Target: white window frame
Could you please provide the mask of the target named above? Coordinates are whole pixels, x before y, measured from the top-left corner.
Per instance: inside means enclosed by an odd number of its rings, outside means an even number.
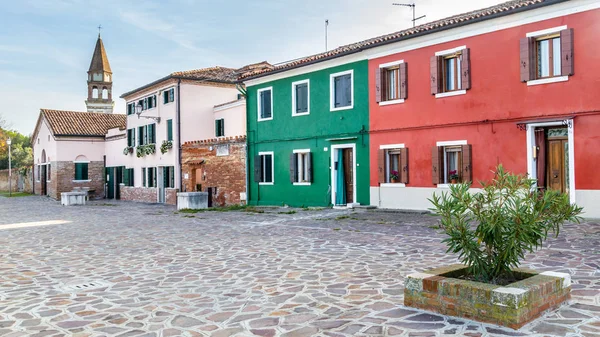
[[[354,80],[353,69],[346,71],[330,74],[330,111],[337,111],[353,109],[354,107]],[[351,74],[351,104],[348,106],[340,107],[336,108],[335,105],[335,87],[334,89],[335,84],[334,79],[347,74]]]
[[[257,114],[258,118],[257,121],[259,122],[264,121],[273,120],[274,111],[273,100],[273,88],[272,86],[270,87],[263,88],[257,90],[257,109],[258,107]],[[261,118],[261,101],[260,96],[263,91],[270,91],[271,93],[270,98],[271,96],[271,116],[268,118]]]
[[[468,91],[465,89],[458,89],[460,90],[456,90],[435,94],[435,99],[461,95],[465,95]],[[445,50],[436,52],[434,56],[443,56],[459,52],[467,48],[466,44],[465,46],[461,46],[450,49]],[[444,74],[444,79],[445,81],[446,77]]]
[[[89,165],[90,161],[89,160],[87,161],[73,161],[73,164],[82,163],[87,163],[88,165],[88,179],[86,180],[77,180],[73,179],[72,182],[90,182],[93,180],[89,179]]]
[[[466,145],[468,144],[467,140],[457,140],[455,141],[440,141],[436,143],[436,146],[441,147],[459,146]],[[443,166],[444,164],[444,183],[437,184],[437,188],[449,188],[450,184],[446,183],[447,179],[446,160],[446,152],[444,148]]]
[[[404,60],[397,60],[399,61],[387,62],[389,63],[380,64],[379,67],[382,71],[386,71],[386,69],[395,66],[405,63]],[[392,100],[383,100],[377,104],[379,104],[379,106],[383,106],[397,104],[401,104],[405,102],[405,100],[403,99],[396,99]]]
[[[332,190],[331,197],[331,202],[335,207],[335,198],[337,191],[337,184],[336,179],[335,169],[333,169],[335,165],[335,159],[339,159],[335,150],[340,149],[351,148],[353,155],[353,192],[353,204],[358,204],[357,199],[357,188],[356,173],[358,165],[356,161],[356,143],[349,143],[345,144],[330,145],[331,159],[330,165],[331,177]]]
[[[292,151],[295,154],[307,154],[311,152],[310,149],[296,149]],[[298,186],[308,186],[312,185],[312,182],[294,182],[293,185]],[[301,174],[300,170],[301,162],[299,159],[297,162],[297,166],[298,180],[299,179]],[[303,162],[301,166],[305,169],[306,169]]]
[[[262,156],[269,155],[270,155],[272,159],[271,162],[271,171],[272,177],[271,182],[259,182],[259,185],[274,185],[274,175],[275,177],[274,170],[274,152],[272,151],[266,151],[262,152],[259,152],[258,155],[261,156],[261,168],[263,167],[262,162],[263,161]],[[261,176],[264,177],[263,172],[261,172]]]
[[[381,150],[385,150],[385,170],[386,180],[390,179],[389,178],[389,158],[388,151],[391,150],[400,150],[404,148],[405,148],[405,143],[400,143],[402,144],[390,144],[380,145],[379,149]],[[402,188],[406,187],[406,184],[402,183],[382,183],[381,182],[380,187],[389,188]]]
[[[307,79],[305,80],[297,81],[292,83],[292,117],[308,115],[310,114],[310,81],[311,80]],[[296,113],[296,86],[301,84],[307,84],[307,112],[300,113]]]
[[[160,91],[160,95],[158,95],[156,96],[161,98],[160,99],[163,103],[161,104],[165,105],[169,105],[175,102],[175,87],[169,87],[165,89],[163,89]],[[166,91],[168,93],[172,88],[173,90],[173,101],[170,101],[166,103],[164,103],[164,95]],[[158,102],[157,105],[158,107]]]
[[[550,77],[540,79],[530,80],[526,82],[527,86],[531,86],[547,84],[553,83],[564,82],[568,81],[570,76],[566,75]],[[558,33],[563,30],[569,29],[567,25],[562,26],[554,27],[542,30],[526,33],[526,37],[531,37],[535,38],[547,35]]]

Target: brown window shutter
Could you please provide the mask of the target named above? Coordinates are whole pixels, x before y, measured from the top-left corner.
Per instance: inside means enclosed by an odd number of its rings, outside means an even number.
[[[262,180],[262,159],[260,155],[256,155],[255,157],[254,155],[254,173],[254,182],[261,182]]]
[[[573,60],[574,56],[573,29],[572,28],[564,30],[560,31],[561,47],[561,75],[566,76],[570,76],[574,74],[574,64]]]
[[[400,149],[400,173],[399,171],[400,177],[400,182],[406,184],[409,182],[409,176],[408,155],[408,150],[407,148],[404,148]]]
[[[534,52],[535,48],[534,44],[536,39],[530,37],[520,38],[520,78],[521,82],[526,82],[535,79],[535,67]]]
[[[386,182],[385,171],[386,173],[385,162],[385,150],[381,149],[379,150],[378,151],[378,181],[380,184]]]
[[[463,50],[462,49],[461,60],[461,79],[462,89],[467,90],[471,89],[471,80],[470,57],[470,50],[471,49],[467,48]]]
[[[400,99],[407,99],[408,88],[407,73],[407,63],[401,63],[399,66],[400,86]]]
[[[290,182],[293,183],[297,182],[298,173],[297,170],[297,164],[298,156],[296,153],[292,153],[290,156]]]
[[[376,102],[378,102],[378,103],[382,101],[382,91],[383,87],[382,76],[383,69],[378,67],[375,71],[375,78],[376,98]]]
[[[442,175],[443,177],[443,164],[442,160],[443,156],[443,147],[434,146],[436,147],[432,147],[432,183],[435,185],[439,184],[443,182]]]
[[[437,56],[432,56],[430,59],[430,65],[431,87],[431,94],[436,94],[440,92],[440,84],[441,82],[439,78],[440,73],[439,64],[439,57]]]
[[[472,164],[472,148],[470,144],[466,145],[462,145],[461,154],[462,152],[462,163],[461,174],[462,182],[464,183],[473,181]]]

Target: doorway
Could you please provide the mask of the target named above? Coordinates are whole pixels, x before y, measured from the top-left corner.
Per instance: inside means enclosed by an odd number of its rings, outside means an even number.
[[[563,193],[571,194],[570,182],[571,180],[569,151],[571,144],[570,145],[569,129],[565,127],[552,126],[535,128],[534,132],[535,146],[535,178],[537,178],[538,189],[543,190],[554,190]]]
[[[115,186],[114,188],[115,175],[114,168],[108,166],[105,170],[107,191],[106,198],[109,199],[114,199],[115,197]]]
[[[165,167],[159,167],[157,168],[157,172],[158,202],[161,203],[165,203]]]
[[[47,166],[45,165],[40,165],[41,175],[40,173],[41,185],[41,195],[43,196],[47,196],[48,192],[47,191]]]
[[[115,179],[115,199],[120,200],[120,184],[123,183],[123,175],[125,171],[124,166],[119,166],[121,167],[116,167]]]
[[[344,145],[334,145],[331,147],[332,157],[332,161],[331,165],[332,169],[332,205],[341,206],[355,203],[356,199],[356,174],[355,167],[356,163],[355,144],[346,144]]]

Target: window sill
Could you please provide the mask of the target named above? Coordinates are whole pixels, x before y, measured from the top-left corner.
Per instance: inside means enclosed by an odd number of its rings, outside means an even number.
[[[273,117],[269,117],[271,118],[266,118],[262,119],[260,117],[257,121],[259,122],[273,120]]]
[[[309,186],[313,183],[307,182],[296,182],[292,184],[295,186]]]
[[[435,95],[436,99],[439,98],[449,97],[453,96],[464,95],[466,94],[466,90],[457,90],[448,92],[440,93],[439,93]]]
[[[449,189],[451,184],[437,184],[437,188],[444,189]]]
[[[349,105],[351,106],[340,107],[336,108],[332,107],[330,107],[330,111],[332,112],[336,111],[340,111],[353,109],[353,105]]]
[[[87,182],[91,182],[93,180],[89,179],[87,180],[72,180],[72,182],[77,183]]]
[[[309,112],[304,112],[302,113],[292,113],[292,117],[303,116],[308,115],[311,113]]]
[[[260,182],[259,185],[264,185],[268,186],[270,185],[274,185],[274,183],[272,182],[268,183],[270,182]]]
[[[389,188],[404,188],[407,186],[403,183],[382,183],[381,182],[380,187]]]
[[[388,105],[401,104],[405,102],[405,100],[403,99],[398,99],[394,100],[386,101],[379,102],[379,106],[384,106]]]
[[[555,77],[545,78],[542,79],[527,81],[527,86],[532,86],[546,84],[569,81],[568,80],[570,76],[559,76]]]

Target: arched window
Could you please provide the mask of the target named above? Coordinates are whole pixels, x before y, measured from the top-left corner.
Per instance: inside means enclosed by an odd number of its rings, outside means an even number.
[[[98,98],[98,89],[97,87],[93,87],[92,90],[92,98]]]
[[[102,91],[102,99],[108,99],[108,90],[105,86]]]

